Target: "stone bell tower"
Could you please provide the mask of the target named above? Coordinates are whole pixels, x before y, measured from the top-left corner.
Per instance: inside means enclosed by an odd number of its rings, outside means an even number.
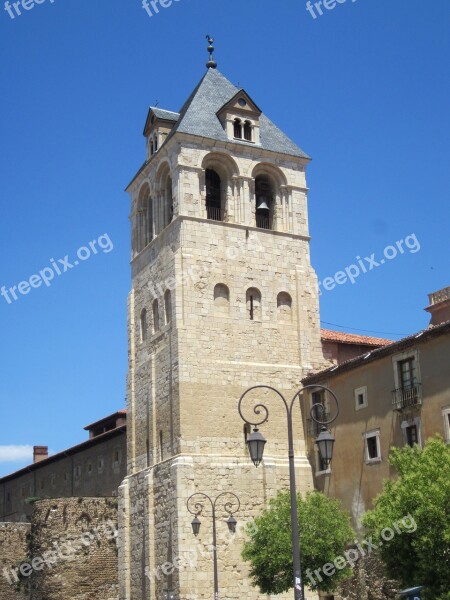
[[[185,501],[196,491],[215,496],[229,489],[238,495],[242,506],[236,517],[241,524],[258,514],[277,490],[288,486],[287,438],[284,408],[272,400],[270,420],[263,429],[267,442],[264,463],[255,470],[245,447],[246,432],[237,410],[238,397],[253,384],[269,384],[289,394],[297,390],[306,371],[323,365],[320,338],[317,281],[310,263],[305,170],[310,158],[267,118],[247,92],[234,86],[219,72],[211,55],[207,72],[178,113],[151,106],[144,128],[148,155],[127,189],[131,197],[132,251],[132,285],[128,305],[129,363],[128,386],[128,474],[120,489],[120,600],[154,600],[172,597],[176,600],[212,598],[213,583],[212,554],[206,550],[212,541],[209,517],[205,514],[199,538],[193,536]],[[229,600],[266,598],[249,582],[247,566],[240,557],[244,534],[238,531],[234,540],[218,541],[220,597]],[[312,474],[305,447],[302,420],[299,409],[296,427],[297,480],[299,492],[312,487]]]

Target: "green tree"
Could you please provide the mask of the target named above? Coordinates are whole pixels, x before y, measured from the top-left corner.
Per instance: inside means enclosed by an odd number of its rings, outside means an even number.
[[[422,450],[417,446],[392,450],[389,460],[398,473],[398,479],[394,481],[385,481],[382,492],[375,501],[373,510],[365,515],[363,522],[373,536],[379,539],[384,528],[392,528],[394,522],[401,523],[403,519],[409,519],[418,527],[413,531],[395,535],[391,541],[383,543],[378,551],[389,575],[399,580],[406,587],[421,585],[425,586],[427,600],[450,600],[450,447],[437,435],[428,441]]]
[[[335,570],[335,574],[328,576],[314,577],[314,584],[305,575],[308,569],[312,573],[343,554],[348,543],[354,539],[354,533],[350,525],[350,518],[341,508],[338,501],[328,498],[320,492],[310,492],[304,499],[299,495],[297,500],[302,571],[306,586],[323,591],[332,591],[339,582],[351,576],[351,569],[347,566],[342,566]],[[277,594],[287,591],[293,587],[293,563],[290,516],[290,492],[280,492],[277,497],[271,500],[268,507],[247,528],[247,533],[250,539],[245,542],[242,554],[243,558],[251,564],[250,571],[254,584],[258,586],[263,594]]]

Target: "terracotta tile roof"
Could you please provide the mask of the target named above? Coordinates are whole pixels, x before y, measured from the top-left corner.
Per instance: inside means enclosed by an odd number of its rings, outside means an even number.
[[[344,332],[332,331],[334,330],[321,329],[321,336],[322,340],[350,344],[364,345],[378,347],[385,346],[394,342],[392,340],[352,334]]]
[[[330,375],[334,376],[350,370],[359,366],[409,348],[425,342],[433,338],[443,335],[450,335],[450,320],[435,326],[431,326],[426,329],[397,341],[392,342],[381,347],[376,348],[371,351],[342,363],[315,373],[311,373],[301,380],[303,385],[308,385],[322,381],[326,376]]]

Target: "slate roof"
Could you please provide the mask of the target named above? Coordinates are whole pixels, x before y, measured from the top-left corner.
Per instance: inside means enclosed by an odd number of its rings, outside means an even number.
[[[180,114],[175,112],[162,109],[161,109],[157,107],[150,107],[150,110],[154,113],[157,118],[176,122],[179,118]]]
[[[176,132],[185,133],[225,142],[230,141],[217,116],[217,112],[241,90],[235,86],[217,69],[209,69],[186,102],[180,111],[180,117],[167,139],[173,136]],[[302,150],[262,113],[260,119],[260,147],[267,150],[309,159],[308,155]],[[249,145],[242,141],[238,141],[234,143]],[[168,113],[174,115],[177,113]]]

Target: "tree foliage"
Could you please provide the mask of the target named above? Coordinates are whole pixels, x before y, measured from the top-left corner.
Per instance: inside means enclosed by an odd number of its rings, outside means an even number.
[[[290,492],[280,492],[277,497],[270,501],[269,506],[247,528],[247,533],[250,539],[245,542],[242,554],[243,558],[251,564],[250,571],[254,584],[259,586],[262,593],[275,594],[287,591],[293,587],[293,560],[290,515]],[[320,492],[310,492],[304,500],[299,494],[297,500],[302,571],[304,579],[307,568],[313,571],[328,563],[332,563],[336,557],[343,554],[347,543],[354,539],[354,533],[350,525],[350,518],[341,508],[338,501],[328,498]],[[351,569],[345,568],[328,577],[323,577],[315,589],[326,591],[334,590],[338,582],[351,576]]]
[[[394,481],[386,481],[382,492],[375,501],[373,510],[365,515],[363,522],[373,536],[378,538],[384,529],[408,516],[412,517],[417,527],[413,533],[397,535],[390,541],[379,548],[379,553],[389,575],[399,580],[407,587],[424,585],[427,600],[450,600],[450,447],[438,436],[429,440],[423,449],[416,446],[393,450],[390,456],[390,462],[395,468],[398,474],[398,479]]]

